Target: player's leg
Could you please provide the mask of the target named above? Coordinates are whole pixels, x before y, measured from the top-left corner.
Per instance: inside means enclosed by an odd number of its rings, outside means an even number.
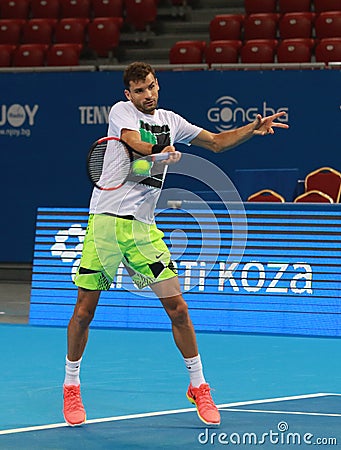
[[[94,315],[97,304],[99,299],[100,291],[89,291],[82,288],[78,288],[78,296],[74,311],[68,326],[68,350],[66,358],[64,383],[63,390],[64,401],[63,412],[65,420],[69,425],[73,426],[80,425],[86,421],[86,414],[81,397],[80,386],[80,366],[82,357],[88,338],[88,334],[89,326]]]
[[[152,284],[150,287],[159,298],[171,321],[174,340],[183,357],[186,358],[192,358],[198,355],[198,350],[194,328],[189,314],[187,304],[183,298],[177,276],[172,276],[171,278]]]
[[[210,394],[210,388],[204,377],[200,355],[198,350],[195,332],[189,313],[187,304],[180,293],[175,293],[181,291],[177,277],[173,277],[151,285],[152,289],[159,298],[172,323],[172,329],[175,342],[183,356],[190,378],[190,384],[186,395],[189,401],[196,406],[199,418],[206,424],[215,425],[220,425],[220,414]]]
[[[108,290],[122,257],[122,253],[115,238],[115,219],[109,216],[91,215],[89,221],[83,247],[82,255],[79,268],[75,277],[74,281],[78,288],[78,296],[74,311],[68,326],[68,353],[66,358],[64,388],[64,406],[63,411],[66,422],[72,426],[79,425],[85,422],[86,416],[80,393],[80,367],[83,353],[87,343],[90,324],[94,316],[99,299],[101,290]]]
[[[77,300],[72,317],[71,318],[68,327],[68,352],[67,357],[69,361],[76,361],[82,358],[83,353],[88,339],[89,326],[94,316],[101,291],[98,290],[92,291],[85,289],[79,287]]]
[[[183,357],[190,376],[190,384],[187,394],[188,399],[196,405],[200,419],[207,424],[219,425],[220,421],[220,415],[210,395],[210,389],[204,378],[201,360],[198,350],[194,328],[188,311],[188,307],[182,295],[176,271],[170,257],[169,251],[163,240],[163,233],[154,226],[150,226],[136,222],[134,226],[134,243],[126,253],[129,263],[128,270],[133,279],[141,287],[149,285],[160,300],[171,321],[174,340]]]

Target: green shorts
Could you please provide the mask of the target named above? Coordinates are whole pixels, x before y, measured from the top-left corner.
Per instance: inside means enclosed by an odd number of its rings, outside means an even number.
[[[122,261],[137,287],[142,288],[153,283],[172,278],[177,275],[167,247],[163,240],[164,233],[156,228],[155,224],[150,225],[139,221],[103,214],[90,214],[80,264],[74,280],[75,285],[90,290],[108,290]]]

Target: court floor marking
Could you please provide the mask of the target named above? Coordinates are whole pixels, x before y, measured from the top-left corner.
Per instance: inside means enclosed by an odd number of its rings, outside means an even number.
[[[341,417],[341,414],[333,413],[320,413],[310,412],[296,411],[274,410],[268,410],[248,409],[226,408],[222,408],[224,409],[219,409],[225,411],[239,412],[262,413],[288,415],[298,415],[317,416],[322,417],[320,416],[331,417]]]
[[[219,408],[224,408],[236,406],[240,406],[256,404],[263,403],[271,403],[276,402],[293,400],[300,399],[304,399],[321,397],[330,396],[337,396],[341,395],[341,394],[329,393],[314,393],[312,394],[304,394],[293,396],[288,396],[258,400],[244,401],[246,402],[239,402],[223,404],[218,405]]]
[[[292,396],[280,397],[257,400],[235,402],[217,405],[219,409],[230,408],[230,407],[251,405],[263,403],[268,403],[300,399],[304,399],[328,396],[339,396],[341,394],[327,393],[316,393],[314,394],[305,394]],[[85,424],[91,424],[111,422],[123,420],[143,418],[150,417],[191,412],[195,412],[195,408],[188,408],[144,413],[134,414],[104,418],[87,420]],[[14,434],[35,431],[40,431],[68,427],[69,425],[64,422],[63,423],[59,423],[28,427],[4,430],[0,430],[0,435]],[[236,409],[236,411],[241,411],[245,412],[245,410]],[[255,412],[259,412],[259,410],[255,410]],[[284,411],[281,412],[283,415]]]

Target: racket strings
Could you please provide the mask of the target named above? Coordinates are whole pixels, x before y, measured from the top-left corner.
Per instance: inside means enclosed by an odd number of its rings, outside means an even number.
[[[98,143],[93,149],[89,158],[88,167],[90,177],[97,187],[106,190],[116,189],[122,185],[126,179],[129,173],[131,160],[130,155],[123,144],[119,140],[111,139]]]
[[[107,142],[103,142],[103,143],[96,145],[92,151],[88,162],[88,169],[91,180],[95,183],[98,183],[101,177],[103,170],[104,157],[107,146]]]

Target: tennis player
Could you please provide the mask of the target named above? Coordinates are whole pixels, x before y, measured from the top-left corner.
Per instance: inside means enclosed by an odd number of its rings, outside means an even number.
[[[157,229],[154,219],[154,209],[160,193],[166,170],[149,177],[128,181],[118,190],[104,191],[94,188],[90,204],[90,215],[80,265],[74,281],[78,288],[78,297],[68,328],[68,347],[65,370],[63,411],[65,420],[71,427],[85,422],[86,416],[80,393],[80,365],[88,337],[89,326],[94,316],[101,291],[109,289],[120,263],[123,262],[136,285],[141,288],[148,285],[159,298],[171,322],[174,339],[187,367],[190,381],[187,393],[188,400],[196,406],[199,418],[207,425],[220,425],[220,414],[211,396],[210,387],[205,378],[194,329],[189,314],[187,305],[182,295],[176,271],[172,262],[170,253],[163,239],[163,233]],[[274,127],[289,128],[286,124],[275,122],[284,112],[265,117],[258,114],[254,121],[242,127],[216,134],[190,123],[182,117],[172,111],[158,108],[158,98],[159,86],[154,69],[146,63],[136,61],[127,67],[123,76],[126,101],[120,101],[113,106],[109,115],[108,136],[119,136],[133,148],[144,155],[168,151],[170,155],[163,167],[178,161],[181,155],[174,148],[175,143],[195,145],[217,153],[230,149],[257,135],[274,134]]]

